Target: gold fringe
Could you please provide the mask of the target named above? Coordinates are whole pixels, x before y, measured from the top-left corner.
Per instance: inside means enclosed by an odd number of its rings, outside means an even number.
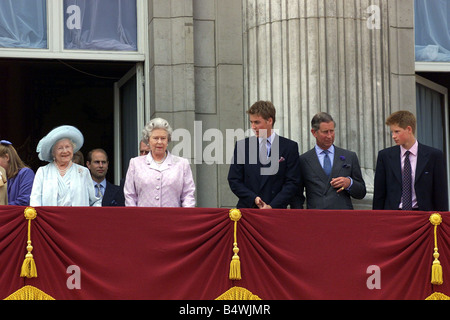
[[[37,270],[35,262],[33,256],[31,252],[33,250],[33,246],[31,244],[31,221],[37,217],[37,213],[35,209],[31,207],[27,207],[24,212],[24,216],[28,221],[28,238],[26,250],[28,251],[23,262],[20,276],[22,277],[33,278],[37,277]]]
[[[443,276],[442,267],[439,260],[438,261],[439,256],[437,242],[437,229],[438,225],[440,225],[442,221],[442,219],[441,215],[437,213],[433,213],[430,217],[429,219],[430,223],[434,225],[434,252],[433,254],[434,260],[432,264],[431,281],[432,285],[442,285],[443,283]]]
[[[435,292],[425,299],[426,300],[450,300],[450,297],[442,293],[436,292]]]
[[[237,246],[237,223],[240,219],[242,216],[240,210],[236,209],[231,209],[229,212],[229,216],[232,221],[234,221],[234,237],[233,250],[234,254],[232,258],[232,260],[230,264],[229,279],[232,280],[241,280],[240,259],[238,255],[239,249]]]
[[[258,296],[253,294],[253,293],[246,289],[241,287],[237,287],[235,286],[228,290],[224,293],[215,299],[216,300],[262,300]]]
[[[32,286],[24,286],[3,300],[55,300],[54,298],[42,291]]]

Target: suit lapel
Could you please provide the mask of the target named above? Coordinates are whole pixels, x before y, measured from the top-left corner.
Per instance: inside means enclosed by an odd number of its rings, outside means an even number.
[[[419,142],[418,147],[417,162],[416,166],[415,181],[416,182],[422,173],[426,165],[429,160],[429,154],[426,149],[423,148],[423,144],[422,146]]]
[[[390,163],[392,163],[393,170],[392,170],[394,175],[400,184],[402,184],[402,174],[401,163],[400,150],[400,146],[396,146],[392,148],[392,150],[389,155],[390,161]]]
[[[333,166],[331,175],[332,179],[334,177],[338,177],[340,172],[341,171],[343,167],[342,165],[342,161],[340,157],[343,156],[342,149],[339,148],[335,146],[334,148],[335,150],[334,155]]]
[[[314,171],[325,184],[328,184],[329,180],[329,178],[325,173],[321,165],[320,164],[318,157],[316,153],[315,148],[312,148],[306,155],[305,159],[309,164],[311,167],[313,173]]]

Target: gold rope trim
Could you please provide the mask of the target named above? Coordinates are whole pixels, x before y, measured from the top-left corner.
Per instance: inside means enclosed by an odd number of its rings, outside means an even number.
[[[237,287],[235,286],[228,290],[224,293],[215,299],[216,300],[262,300],[258,296],[253,294],[253,293],[246,289],[241,287]]]
[[[24,211],[24,215],[28,222],[28,238],[26,250],[28,251],[23,262],[20,276],[22,277],[33,278],[37,277],[37,270],[35,262],[33,256],[31,252],[33,250],[33,246],[31,244],[31,221],[37,217],[37,213],[35,209],[31,207],[27,207]]]
[[[439,260],[438,259],[439,257],[437,241],[437,227],[442,223],[442,219],[441,215],[437,213],[433,213],[430,217],[429,219],[430,223],[434,225],[434,251],[433,255],[434,259],[432,266],[431,283],[434,285],[439,285],[443,284],[443,276],[442,267]]]
[[[54,298],[42,291],[32,286],[25,286],[23,287],[7,297],[3,300],[55,300]]]
[[[450,297],[442,293],[436,292],[435,292],[425,299],[426,300],[450,300]]]
[[[240,219],[242,216],[240,210],[236,209],[231,209],[229,212],[229,216],[232,221],[234,221],[234,237],[233,250],[234,254],[232,258],[232,260],[230,264],[229,279],[232,280],[241,280],[240,259],[238,255],[239,249],[237,246],[237,223]]]

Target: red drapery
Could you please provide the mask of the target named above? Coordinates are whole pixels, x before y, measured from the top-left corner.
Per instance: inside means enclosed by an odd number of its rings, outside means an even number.
[[[20,278],[20,269],[26,253],[27,223],[23,215],[25,207],[0,206],[0,300],[5,298],[26,285],[31,285],[57,299],[214,299],[234,286],[246,288],[263,299],[424,299],[436,291],[450,295],[450,214],[441,212],[443,221],[436,231],[444,282],[442,286],[434,286],[430,283],[434,244],[433,225],[429,222],[430,212],[291,210],[269,210],[241,209],[242,217],[238,223],[237,234],[242,280],[234,281],[227,279],[232,256],[234,222],[230,220],[227,209],[205,208],[115,208],[37,207],[37,219],[31,222],[31,237],[38,278]],[[68,289],[67,282],[72,273],[67,272],[70,265],[79,267],[81,289]],[[380,289],[369,289],[366,282],[373,273],[367,271],[369,266],[378,266]]]

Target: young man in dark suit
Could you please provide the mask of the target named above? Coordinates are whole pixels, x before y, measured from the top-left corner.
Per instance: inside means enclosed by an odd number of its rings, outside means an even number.
[[[448,211],[448,193],[446,167],[443,152],[437,149],[419,143],[415,138],[416,122],[415,116],[410,111],[398,111],[389,116],[385,123],[390,127],[393,139],[397,145],[380,151],[379,150],[375,172],[373,210],[397,210]]]
[[[94,149],[89,152],[86,159],[86,165],[90,171],[97,197],[102,197],[102,206],[125,206],[125,201],[123,192],[123,188],[120,187],[109,182],[105,179],[108,169],[109,163],[107,153],[102,149]]]
[[[258,101],[251,106],[248,111],[250,122],[255,135],[240,141],[236,143],[232,162],[229,170],[228,179],[229,185],[234,194],[239,198],[236,208],[258,208],[262,209],[279,208],[286,208],[297,191],[300,183],[299,157],[298,144],[291,140],[277,135],[273,129],[276,112],[272,103],[268,101]]]
[[[335,135],[335,122],[329,113],[321,112],[313,117],[311,121],[311,133],[316,138],[316,143],[315,147],[300,156],[301,179],[301,183],[299,195],[291,205],[294,208],[302,208],[305,200],[304,190],[306,194],[307,209],[344,209],[349,210],[353,209],[351,198],[361,199],[365,197],[366,193],[366,187],[362,175],[358,159],[356,153],[351,151],[340,148],[334,145]]]

